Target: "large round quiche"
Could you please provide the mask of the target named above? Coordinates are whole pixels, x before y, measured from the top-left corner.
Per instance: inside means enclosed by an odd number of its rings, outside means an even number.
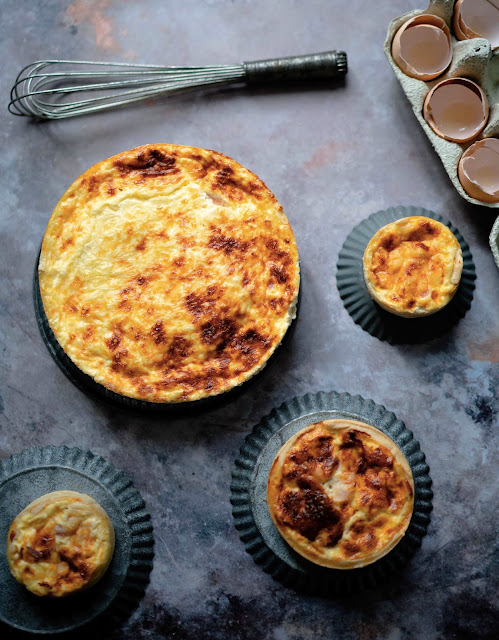
[[[258,177],[230,158],[210,150],[155,143],[116,155],[91,167],[68,188],[53,212],[44,237],[39,264],[39,283],[45,313],[55,337],[74,364],[100,384],[121,395],[157,403],[188,402],[219,394],[238,386],[262,369],[284,336],[296,313],[300,277],[297,247],[290,225],[277,199]]]
[[[414,484],[411,469],[402,452],[390,438],[374,427],[354,420],[334,419],[312,424],[299,431],[286,442],[277,454],[270,471],[267,490],[268,507],[275,525],[288,544],[303,557],[321,566],[338,569],[351,569],[366,566],[386,555],[403,537],[411,520],[414,503]]]

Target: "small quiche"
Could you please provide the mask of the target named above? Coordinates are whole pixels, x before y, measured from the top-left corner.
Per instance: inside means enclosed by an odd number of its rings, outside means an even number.
[[[384,309],[396,315],[411,318],[426,316],[441,310],[453,297],[459,285],[463,266],[462,252],[458,241],[448,227],[438,221],[422,216],[413,216],[400,219],[383,227],[376,232],[367,245],[363,258],[364,277],[370,296]]]
[[[392,440],[372,426],[352,420],[336,419],[313,424],[299,431],[285,443],[276,456],[270,471],[267,490],[268,507],[275,525],[287,543],[298,553],[315,564],[336,569],[359,568],[374,562],[389,552],[404,536],[412,516],[414,500],[414,485],[411,470],[402,452]]]
[[[259,178],[230,158],[209,150],[164,144],[151,144],[127,151],[96,164],[73,183],[59,201],[49,221],[43,241],[39,263],[40,292],[48,322],[59,344],[77,367],[100,384],[120,395],[156,403],[188,402],[220,394],[240,385],[261,370],[282,340],[296,313],[300,277],[297,247],[293,232],[279,202]]]
[[[115,541],[113,525],[103,508],[90,496],[72,491],[56,491],[42,496],[31,503],[15,518],[9,529],[7,543],[7,558],[12,575],[31,592],[38,596],[60,597],[69,595],[94,585],[105,573],[113,556]]]

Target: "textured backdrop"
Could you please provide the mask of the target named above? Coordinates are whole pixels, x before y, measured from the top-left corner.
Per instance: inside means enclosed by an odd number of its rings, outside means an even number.
[[[194,638],[256,640],[496,638],[498,626],[497,489],[498,440],[499,276],[487,243],[495,213],[467,203],[458,196],[413,114],[381,50],[390,19],[425,4],[425,0],[393,0],[388,4],[364,0],[150,0],[94,0],[58,1],[2,0],[0,28],[2,63],[0,307],[0,457],[6,457],[29,446],[55,444],[89,448],[129,473],[146,500],[155,524],[156,556],[151,583],[140,607],[116,639]],[[296,234],[302,263],[302,309],[293,338],[273,370],[234,402],[200,416],[181,419],[139,417],[93,402],[69,383],[51,359],[40,338],[33,312],[31,284],[36,255],[50,213],[68,185],[92,164],[115,153],[148,142],[166,142],[213,148],[234,158],[262,177],[283,205]],[[428,536],[403,576],[377,592],[342,601],[302,597],[276,583],[251,561],[233,527],[229,497],[232,464],[245,437],[259,418],[291,396],[321,389],[335,389],[369,397],[391,409],[413,430],[428,458],[434,483],[434,510]],[[473,305],[463,321],[446,336],[419,346],[389,346],[364,333],[347,315],[336,291],[335,266],[340,246],[351,228],[370,213],[396,204],[423,206],[451,219],[469,242],[479,275]],[[6,113],[7,94],[20,67],[38,58],[102,59],[171,64],[225,63],[333,49],[347,50],[350,69],[345,87],[315,90],[228,90],[185,96],[86,118],[37,124]]]

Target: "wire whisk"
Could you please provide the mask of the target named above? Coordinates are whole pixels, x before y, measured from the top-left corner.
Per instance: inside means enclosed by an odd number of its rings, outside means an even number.
[[[14,115],[29,116],[40,119],[59,119],[92,113],[126,105],[150,98],[219,85],[274,83],[338,79],[347,73],[347,58],[344,52],[330,51],[322,53],[229,65],[205,66],[167,66],[98,62],[58,60],[45,60],[34,62],[21,70],[10,93],[9,111]]]

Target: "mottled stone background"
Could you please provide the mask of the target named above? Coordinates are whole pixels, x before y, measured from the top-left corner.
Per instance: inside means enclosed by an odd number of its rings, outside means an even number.
[[[425,0],[293,0],[93,0],[1,0],[0,11],[2,115],[0,164],[1,196],[0,456],[4,457],[33,445],[62,444],[90,449],[129,473],[144,496],[154,520],[157,552],[151,582],[141,606],[115,639],[197,638],[246,640],[498,638],[497,493],[498,441],[499,275],[486,241],[495,215],[491,210],[469,205],[457,194],[413,115],[381,49],[390,19],[425,4]],[[115,153],[149,142],[167,142],[213,148],[233,157],[261,176],[281,201],[297,236],[303,269],[303,304],[294,336],[276,367],[238,400],[196,418],[174,419],[137,417],[90,400],[64,377],[45,350],[35,322],[31,293],[32,273],[40,241],[53,207],[67,186],[90,165]],[[393,410],[416,433],[431,467],[435,493],[433,517],[428,537],[402,577],[376,592],[343,601],[304,597],[277,584],[252,562],[233,527],[229,494],[232,465],[243,440],[260,417],[291,396],[321,389],[343,390],[369,397]],[[397,204],[423,206],[453,220],[470,244],[478,274],[474,303],[464,320],[445,337],[420,346],[388,346],[365,333],[347,316],[335,287],[335,264],[343,239],[354,225],[375,210]],[[346,86],[328,90],[232,90],[185,96],[105,115],[39,124],[6,113],[7,94],[19,68],[38,58],[104,59],[172,64],[224,63],[325,50],[338,47],[348,51],[350,70]]]

